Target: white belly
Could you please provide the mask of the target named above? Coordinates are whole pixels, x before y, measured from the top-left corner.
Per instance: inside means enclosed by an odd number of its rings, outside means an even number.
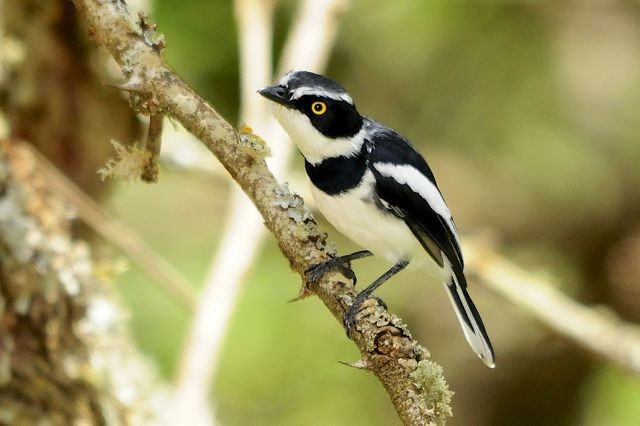
[[[420,258],[428,257],[419,242],[402,220],[392,215],[381,212],[374,203],[369,195],[372,188],[371,184],[366,183],[346,193],[336,196],[330,196],[318,189],[312,184],[311,189],[318,208],[328,221],[340,232],[357,244],[377,255],[382,256],[392,262],[400,260],[414,260],[418,263],[423,263]],[[362,182],[370,181],[366,175]]]

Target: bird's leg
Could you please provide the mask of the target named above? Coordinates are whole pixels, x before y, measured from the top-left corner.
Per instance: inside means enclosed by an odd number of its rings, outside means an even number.
[[[347,335],[349,335],[355,325],[357,315],[360,307],[366,299],[370,298],[372,293],[380,286],[396,274],[406,268],[409,262],[405,260],[401,260],[396,263],[386,272],[358,294],[352,304],[346,312],[344,319],[344,325],[346,329]],[[381,304],[386,307],[385,303]],[[377,298],[378,301],[381,301]]]
[[[336,270],[341,272],[345,277],[353,281],[354,286],[356,283],[356,276],[349,266],[350,261],[370,256],[373,254],[367,250],[363,250],[348,255],[331,258],[327,261],[312,266],[305,271],[305,277],[307,282],[315,282],[322,278],[327,272]]]

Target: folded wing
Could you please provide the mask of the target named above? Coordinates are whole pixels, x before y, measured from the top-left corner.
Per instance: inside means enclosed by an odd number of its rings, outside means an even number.
[[[479,314],[466,289],[467,285],[463,270],[464,264],[456,228],[448,208],[438,188],[432,172],[426,162],[407,140],[395,132],[386,128],[374,133],[375,137],[369,143],[369,168],[376,179],[376,191],[380,204],[393,214],[404,220],[407,225],[426,251],[439,266],[452,268],[452,276],[445,286],[468,343],[484,362],[492,368],[495,364],[495,358],[491,344]]]

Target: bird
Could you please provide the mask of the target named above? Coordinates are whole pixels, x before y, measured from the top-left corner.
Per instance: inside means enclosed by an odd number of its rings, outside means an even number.
[[[304,158],[304,167],[311,184],[311,191],[319,211],[337,230],[364,249],[348,255],[335,257],[306,271],[315,279],[332,269],[350,272],[348,278],[355,278],[349,267],[351,261],[373,255],[384,257],[392,266],[381,276],[359,293],[345,314],[345,325],[348,335],[354,327],[359,307],[378,287],[409,265],[430,269],[443,283],[467,341],[472,349],[488,367],[495,368],[495,354],[481,317],[468,292],[462,252],[456,226],[431,169],[423,157],[403,135],[375,120],[359,113],[351,95],[336,81],[328,77],[307,71],[289,71],[275,84],[257,92],[272,103],[274,116],[298,148]]]

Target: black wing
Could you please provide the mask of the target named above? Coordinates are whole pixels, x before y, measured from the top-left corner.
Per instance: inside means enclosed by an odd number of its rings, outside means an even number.
[[[408,184],[399,182],[396,178],[380,172],[376,167],[377,163],[411,166],[417,170],[437,188],[437,184],[432,172],[425,160],[404,137],[388,128],[379,127],[372,132],[373,136],[369,142],[369,161],[368,166],[376,179],[376,192],[382,206],[398,217],[402,218],[425,249],[440,266],[444,265],[442,257],[443,252],[452,266],[453,271],[465,287],[466,283],[463,272],[463,260],[452,218],[444,217],[433,209],[427,200],[411,188]]]
[[[492,369],[495,365],[495,354],[480,315],[466,289],[467,285],[463,270],[463,260],[456,233],[455,225],[438,188],[432,172],[426,162],[407,140],[397,133],[372,121],[371,138],[365,147],[369,154],[368,168],[374,174],[379,205],[403,219],[424,248],[440,266],[444,266],[443,253],[451,265],[453,272],[452,276],[444,285],[447,290],[466,339],[476,354]]]

